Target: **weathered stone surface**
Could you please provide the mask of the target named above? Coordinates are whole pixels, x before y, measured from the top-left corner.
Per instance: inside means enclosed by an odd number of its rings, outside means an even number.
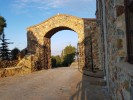
[[[117,48],[119,49],[123,48],[123,43],[122,39],[117,39]]]
[[[117,17],[118,17],[123,14],[125,9],[123,8],[125,7],[121,5],[117,5],[116,8]]]
[[[120,37],[121,34],[124,38],[124,33],[121,29],[117,29],[117,32]]]
[[[16,66],[19,61],[18,60],[10,61],[4,60],[6,61],[0,61],[0,68],[7,68]]]
[[[0,77],[5,77],[17,75],[21,75],[25,74],[30,73],[33,71],[33,67],[35,67],[31,64],[34,62],[31,61],[32,57],[32,54],[31,56],[27,56],[20,61],[19,62],[18,64],[12,67],[8,68],[4,68],[0,69]]]
[[[128,91],[130,91],[129,86],[129,82],[125,80],[124,83],[124,88]]]
[[[87,39],[86,39],[90,34],[95,32],[96,35],[99,32],[95,31],[96,29],[96,20],[94,19],[90,19],[80,18],[73,16],[63,14],[59,14],[55,16],[54,16],[43,22],[39,24],[32,26],[27,29],[28,30],[27,35],[28,33],[28,51],[30,54],[34,54],[36,58],[36,61],[33,62],[38,62],[42,68],[47,69],[51,68],[51,50],[50,46],[51,46],[50,42],[50,38],[57,32],[63,30],[70,30],[75,31],[78,35],[78,41],[79,47],[78,45],[79,55],[79,64],[81,68],[82,68],[86,66],[90,66],[92,63],[91,59],[90,61],[90,56],[87,54],[89,54],[92,52],[87,49],[91,46]],[[98,57],[97,53],[96,55],[95,53],[95,59],[97,59]],[[97,39],[94,40],[95,44],[97,44],[96,42]],[[98,45],[92,45],[96,47],[96,46]],[[97,66],[99,65],[94,64]],[[95,60],[93,61],[97,62]]]
[[[19,66],[21,67],[14,67],[1,69],[0,74],[0,78],[3,77],[1,78],[5,77],[17,75],[21,75],[31,73],[31,69],[27,68],[29,67]]]
[[[131,91],[129,91],[131,88],[130,83],[131,85],[131,80],[133,80],[132,76],[131,78],[133,71],[133,65],[128,64],[130,63],[126,63],[127,61],[127,53],[128,55],[127,48],[127,44],[126,42],[128,38],[125,36],[127,36],[126,23],[126,16],[125,16],[127,12],[125,13],[126,8],[125,1],[128,2],[133,0],[104,0],[104,3],[99,0],[97,0],[97,18],[101,20],[101,22],[99,26],[101,35],[100,37],[101,41],[105,41],[104,42],[100,47],[105,49],[101,50],[103,56],[100,57],[106,57],[107,59],[107,61],[101,61],[105,67],[106,71],[106,75],[109,91],[111,96],[113,100],[131,100],[132,98],[131,93],[132,95]],[[128,24],[132,27],[132,22],[131,20]],[[106,48],[107,50],[107,55],[105,52]],[[101,8],[103,8],[105,7],[105,11]],[[105,45],[107,42],[107,47],[105,47]],[[129,4],[127,4],[128,6],[129,8]],[[119,66],[116,65],[119,64]],[[131,19],[132,21],[132,16]],[[104,4],[105,2],[105,5]],[[127,64],[124,64],[125,63]]]

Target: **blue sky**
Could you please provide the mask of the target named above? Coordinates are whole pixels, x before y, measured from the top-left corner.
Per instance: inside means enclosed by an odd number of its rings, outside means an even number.
[[[8,47],[11,49],[12,49],[15,47],[22,49],[26,47],[27,45],[27,39],[26,28],[33,25],[37,24],[57,14],[57,13],[73,15],[81,18],[95,18],[96,2],[95,0],[0,0],[0,15],[4,17],[6,20],[7,24],[7,28],[5,28],[5,30],[6,38],[10,39],[10,42],[14,42],[14,44],[12,44]],[[61,31],[51,37],[51,42],[52,54],[57,55],[55,54],[59,54],[64,47],[69,44],[71,44],[74,46],[78,45],[77,44],[77,35],[75,32],[69,31]]]

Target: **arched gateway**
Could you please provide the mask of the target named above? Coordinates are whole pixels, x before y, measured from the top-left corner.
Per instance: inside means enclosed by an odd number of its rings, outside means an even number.
[[[79,62],[80,66],[84,67],[86,62],[85,61],[86,56],[85,52],[86,53],[85,49],[86,49],[84,42],[86,37],[88,37],[90,32],[90,27],[94,25],[95,21],[95,19],[86,19],[80,18],[73,16],[62,14],[57,14],[57,15],[52,17],[45,21],[39,24],[32,26],[28,28],[27,27],[28,43],[28,51],[30,54],[34,54],[35,58],[34,59],[34,63],[40,64],[37,66],[41,66],[41,68],[47,69],[51,68],[51,50],[50,38],[57,32],[63,30],[71,30],[77,33],[78,35],[78,44],[80,44],[78,48],[79,52]],[[58,46],[57,47],[58,49]]]

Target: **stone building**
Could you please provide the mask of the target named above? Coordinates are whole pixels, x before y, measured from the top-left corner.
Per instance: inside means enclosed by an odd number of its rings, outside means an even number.
[[[100,49],[101,61],[101,65],[104,66],[105,74],[107,82],[107,84],[109,92],[110,95],[113,100],[133,100],[133,54],[133,0],[97,0],[97,8],[96,13],[97,19],[98,29],[100,33],[100,45],[102,49]]]

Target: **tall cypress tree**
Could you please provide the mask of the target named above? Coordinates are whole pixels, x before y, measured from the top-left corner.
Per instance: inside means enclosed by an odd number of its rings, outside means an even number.
[[[12,44],[6,41],[9,39],[5,39],[5,34],[3,32],[1,40],[2,42],[0,45],[1,45],[0,48],[0,59],[3,60],[10,60],[11,56],[10,50],[8,48],[8,44]]]

